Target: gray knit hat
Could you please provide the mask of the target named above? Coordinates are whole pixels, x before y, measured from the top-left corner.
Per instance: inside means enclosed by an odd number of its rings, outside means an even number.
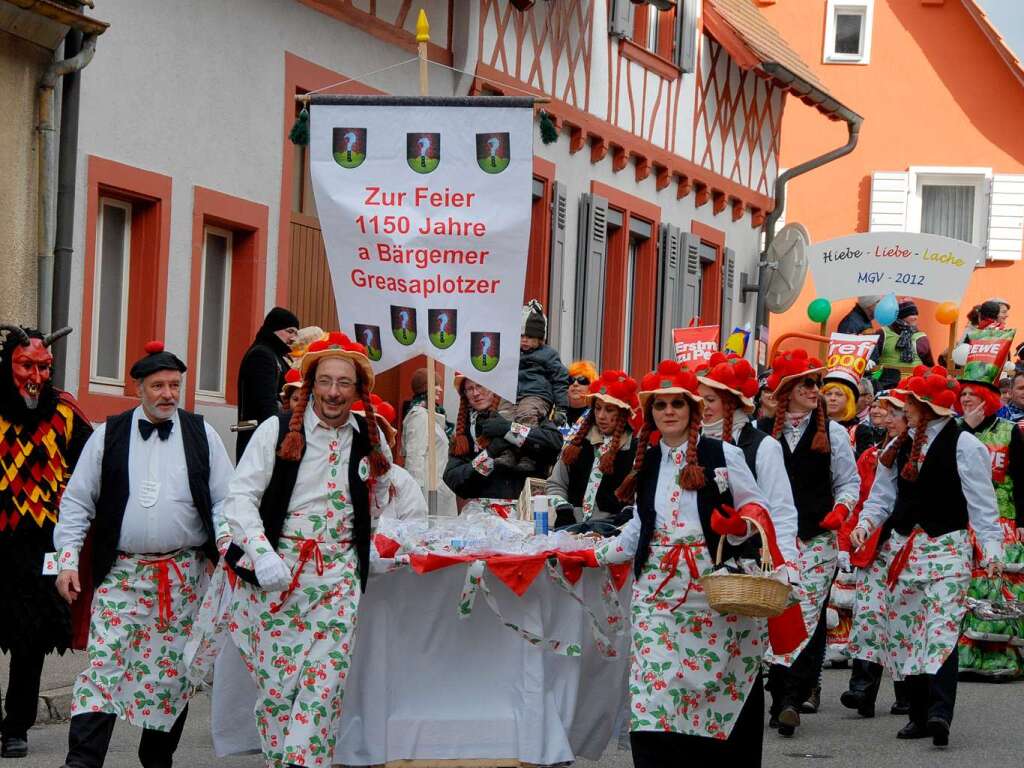
[[[540,339],[542,341],[546,340],[547,332],[547,319],[544,314],[542,305],[538,300],[534,299],[528,302],[523,308],[522,313],[522,327],[521,334],[528,337]]]

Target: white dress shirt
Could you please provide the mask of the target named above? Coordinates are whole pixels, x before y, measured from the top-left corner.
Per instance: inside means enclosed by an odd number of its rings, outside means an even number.
[[[956,462],[967,507],[970,525],[983,549],[986,561],[1001,558],[1003,551],[1003,533],[998,521],[998,508],[992,481],[990,452],[973,434],[963,431],[958,436],[956,447]],[[879,462],[872,488],[859,516],[858,526],[870,533],[890,517],[897,499],[897,461],[890,468]],[[934,439],[951,419],[947,417],[931,420],[927,426],[921,454],[923,460]],[[907,438],[912,441],[916,430],[911,428]]]
[[[179,417],[176,411],[171,420],[173,425],[167,440],[160,440],[155,430],[146,441],[142,437],[137,423],[146,417],[140,405],[132,414],[129,443],[129,493],[117,546],[120,551],[132,554],[158,554],[202,545],[207,538],[192,499]],[[72,553],[72,561],[62,561],[62,566],[72,565],[77,569],[77,557],[96,512],[95,503],[99,499],[106,423],[98,427],[88,439],[61,500],[59,520],[54,532],[54,544],[58,551]],[[218,538],[228,533],[222,515],[229,482],[233,469],[220,437],[209,423],[204,422],[210,457],[210,489],[214,525]]]
[[[272,418],[263,422],[255,431],[238,465],[231,481],[224,513],[234,542],[240,545],[252,559],[256,559],[255,545],[265,538],[263,524],[259,512],[260,503],[271,478],[276,458],[279,424],[278,419]],[[339,427],[331,427],[320,421],[311,402],[304,415],[305,452],[299,466],[297,477],[288,508],[289,512],[305,510],[319,511],[327,506],[330,443],[337,438],[338,472],[335,481],[338,490],[348,496],[348,468],[354,430],[360,429],[355,416],[351,415],[346,423]],[[375,492],[370,504],[370,514],[376,517],[387,503],[391,479],[390,471],[375,484]],[[391,458],[385,437],[380,433],[380,444],[390,462]]]
[[[830,420],[828,424],[830,449],[830,462],[833,496],[836,504],[844,504],[851,512],[859,499],[860,478],[856,465],[856,459],[847,430],[837,422]],[[782,435],[792,452],[807,429],[812,411],[807,413],[795,424],[790,415],[786,414]]]
[[[687,447],[685,443],[677,448],[672,448],[661,442],[661,460],[654,502],[656,517],[655,529],[667,528],[673,524],[674,510],[670,500],[674,491],[678,486],[678,473],[686,464],[685,454]],[[756,504],[768,510],[770,504],[757,485],[741,450],[733,445],[723,443],[728,483],[736,510],[747,504]],[[634,514],[618,536],[607,541],[601,548],[605,555],[605,562],[612,563],[632,560],[636,552],[641,526],[638,512],[634,508]],[[702,531],[697,504],[697,492],[683,489],[679,498],[678,520],[681,525],[694,531]],[[791,541],[786,548],[779,541],[780,548],[787,559],[796,559],[795,543]],[[730,543],[741,543],[746,537],[730,537]],[[676,465],[675,454],[682,451],[682,464]]]

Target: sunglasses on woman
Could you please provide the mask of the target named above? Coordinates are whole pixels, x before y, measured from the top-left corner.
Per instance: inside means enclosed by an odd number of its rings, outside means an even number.
[[[806,377],[799,382],[803,387],[810,388],[818,388],[821,386],[821,382],[817,379],[812,377]]]
[[[581,375],[581,376],[570,377],[570,384],[576,384],[584,386],[589,386],[591,382],[589,378]]]
[[[660,400],[656,400],[652,405],[653,410],[658,411],[663,411],[670,405],[675,410],[680,410],[684,408],[687,403],[685,399],[681,398],[677,398],[670,401]]]

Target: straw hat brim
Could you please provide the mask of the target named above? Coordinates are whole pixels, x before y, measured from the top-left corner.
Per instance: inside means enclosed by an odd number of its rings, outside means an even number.
[[[749,413],[753,412],[755,405],[752,398],[747,397],[740,392],[722,383],[710,378],[702,376],[698,376],[699,383],[711,388],[730,393],[739,400],[744,410]]]
[[[301,372],[304,379],[310,368],[321,359],[332,358],[348,359],[362,371],[367,383],[367,392],[372,391],[375,378],[371,363],[366,356],[358,352],[336,348],[331,348],[307,353],[301,358]]]
[[[943,417],[954,416],[955,412],[954,409],[943,407],[922,399],[910,390],[901,390],[908,398],[913,397],[916,402],[931,409],[936,415]]]
[[[694,405],[703,411],[704,401],[700,396],[681,387],[669,387],[646,391],[642,391],[637,395],[642,409],[646,409],[648,401],[657,395],[676,394],[684,395]]]
[[[905,408],[905,401],[901,400],[890,395],[883,395],[878,398],[880,401],[888,403],[897,408],[901,409],[901,410]]]
[[[634,413],[634,408],[629,404],[619,399],[607,394],[601,393],[588,393],[586,397],[588,405],[592,405],[594,399],[599,399],[608,404],[619,408],[627,410],[630,414]]]
[[[397,434],[397,430],[386,419],[375,412],[375,420],[380,428],[384,431],[388,442],[392,442],[395,438]],[[365,411],[352,411],[356,414],[362,416],[365,420],[366,416]]]
[[[827,372],[828,368],[823,366],[816,368],[812,368],[802,372],[783,377],[773,391],[773,395],[777,395],[789,382],[810,376],[822,375]]]

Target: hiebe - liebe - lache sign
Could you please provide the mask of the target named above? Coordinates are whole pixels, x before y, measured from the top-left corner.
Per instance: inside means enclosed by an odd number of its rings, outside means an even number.
[[[982,257],[980,248],[965,242],[937,235],[900,232],[876,232],[849,235],[810,245],[807,252],[817,296],[831,300],[844,299],[864,295],[893,294],[940,302],[951,301],[959,304],[976,265]]]
[[[325,242],[342,330],[366,346],[375,369],[383,371],[419,354],[428,354],[514,402],[516,396],[521,314],[531,217],[533,106],[532,98],[439,98],[357,96],[315,96],[310,111],[310,160],[315,199]]]

